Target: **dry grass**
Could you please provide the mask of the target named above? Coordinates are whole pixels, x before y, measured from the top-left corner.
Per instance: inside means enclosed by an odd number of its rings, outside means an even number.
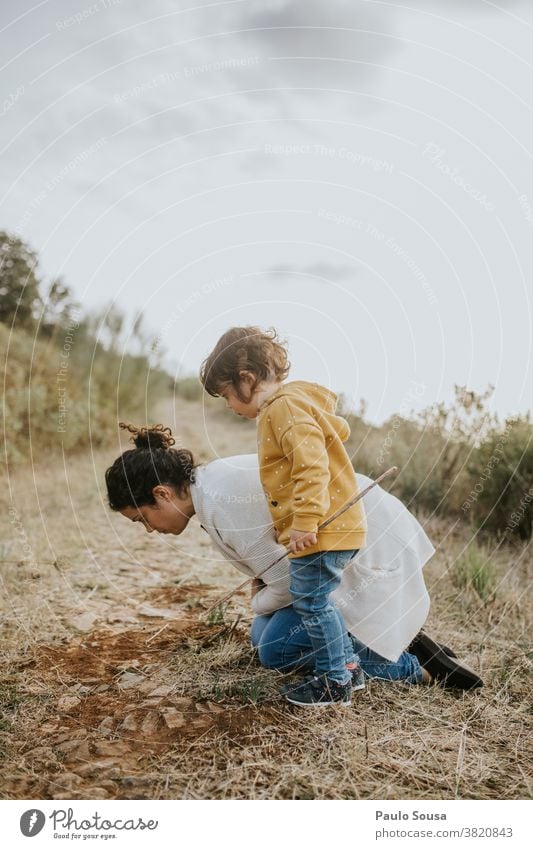
[[[201,614],[222,589],[239,584],[241,576],[219,557],[196,522],[183,538],[150,536],[106,509],[102,491],[102,472],[114,455],[98,453],[49,467],[41,463],[10,476],[2,513],[3,637],[4,659],[0,681],[1,798],[204,798],[287,799],[525,798],[531,794],[527,714],[529,706],[526,590],[532,548],[500,548],[490,559],[493,593],[480,595],[473,581],[458,582],[457,566],[469,541],[465,531],[448,534],[448,525],[435,517],[428,521],[429,533],[440,546],[425,574],[433,601],[428,631],[449,644],[485,677],[485,688],[470,694],[372,681],[349,709],[339,708],[311,715],[281,703],[276,694],[282,675],[261,668],[248,644],[249,610],[245,593],[236,597],[222,622],[208,622]],[[201,458],[254,450],[254,429],[210,411],[206,431],[201,405],[180,404],[181,442],[196,447]]]

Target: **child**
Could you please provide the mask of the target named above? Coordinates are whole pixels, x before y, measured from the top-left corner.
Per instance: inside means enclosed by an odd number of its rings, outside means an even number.
[[[355,473],[343,443],[351,433],[347,421],[335,415],[336,395],[324,387],[304,381],[284,382],[290,367],[285,348],[279,341],[275,329],[265,332],[256,327],[235,327],[225,333],[202,365],[201,381],[208,394],[224,397],[229,408],[240,416],[258,420],[258,449],[260,474],[279,542],[290,549],[290,589],[294,608],[301,616],[313,647],[316,674],[283,690],[288,702],[305,706],[326,705],[334,703],[351,704],[352,689],[364,688],[364,678],[340,613],[328,598],[340,583],[343,568],[366,542],[366,517],[360,500],[322,531],[318,526],[358,493]]]

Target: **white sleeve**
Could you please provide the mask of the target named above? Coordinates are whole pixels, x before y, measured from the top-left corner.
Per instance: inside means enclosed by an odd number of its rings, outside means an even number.
[[[277,610],[292,604],[292,597],[289,588],[290,578],[288,570],[285,575],[274,581],[268,584],[255,595],[251,602],[251,606],[254,614],[259,615],[272,613]]]
[[[289,590],[290,576],[289,571],[290,567],[288,558],[284,557],[279,563],[275,563],[280,556],[286,553],[286,549],[275,541],[273,526],[257,528],[257,533],[244,540],[244,535],[234,531],[223,532],[225,545],[234,549],[241,565],[253,575],[257,575],[271,564],[275,564],[272,568],[267,570],[261,577],[266,586],[255,595],[251,602],[252,611],[257,615],[271,613],[292,603],[292,598]]]

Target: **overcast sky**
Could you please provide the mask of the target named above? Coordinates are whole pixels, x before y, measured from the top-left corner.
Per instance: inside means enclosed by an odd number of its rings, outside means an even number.
[[[24,1],[2,7],[2,58],[0,226],[25,238],[39,253],[44,277],[62,275],[86,309],[113,302],[131,315],[140,310],[178,373],[194,372],[224,330],[235,324],[274,325],[289,340],[293,377],[316,380],[345,393],[354,404],[366,398],[368,419],[379,423],[393,413],[451,398],[454,382],[479,391],[495,384],[493,408],[503,415],[532,408],[533,136],[533,4],[528,0],[410,0],[406,3],[375,0],[233,0],[229,2],[84,0],[32,3]]]

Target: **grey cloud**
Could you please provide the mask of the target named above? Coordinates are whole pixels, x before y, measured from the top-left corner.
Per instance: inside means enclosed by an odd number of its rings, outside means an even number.
[[[340,279],[354,276],[354,268],[348,265],[342,265],[321,261],[308,265],[287,265],[276,267],[272,267],[267,270],[268,275],[277,276],[307,275],[311,277],[319,277],[329,279]]]

